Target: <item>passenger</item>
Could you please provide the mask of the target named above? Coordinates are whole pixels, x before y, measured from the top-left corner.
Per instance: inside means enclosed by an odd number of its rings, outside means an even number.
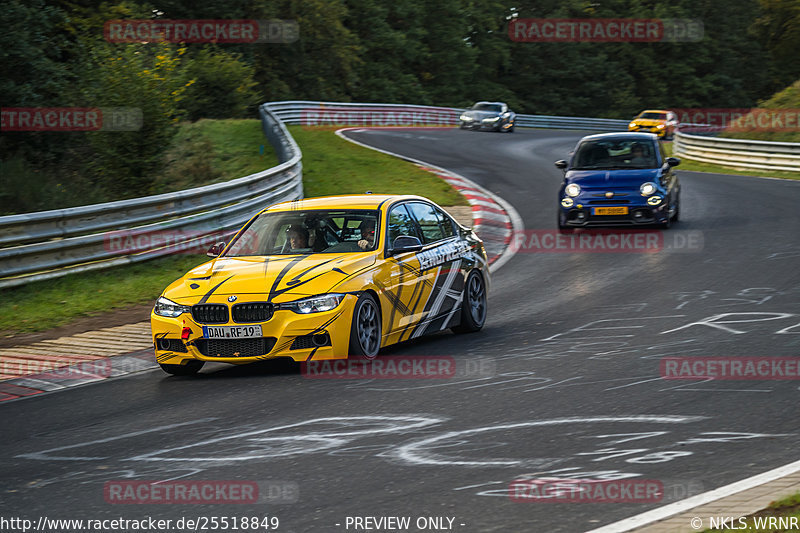
[[[358,242],[358,246],[363,250],[365,250],[373,248],[375,241],[375,222],[371,220],[364,220],[360,226],[361,239]]]
[[[631,154],[631,158],[630,163],[634,165],[642,166],[649,165],[651,162],[650,158],[645,155],[644,147],[640,143],[636,143],[632,145]]]

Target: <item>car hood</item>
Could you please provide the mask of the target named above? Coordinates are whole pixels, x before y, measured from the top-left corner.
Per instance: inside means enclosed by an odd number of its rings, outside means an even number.
[[[576,183],[580,185],[582,189],[636,188],[638,188],[642,183],[650,181],[657,182],[660,176],[660,169],[633,169],[629,170],[572,170],[567,173],[567,183]]]
[[[631,122],[634,122],[637,126],[651,127],[666,123],[666,120],[658,119],[635,119]]]
[[[469,110],[463,113],[465,115],[476,120],[481,120],[487,118],[492,118],[497,117],[502,114],[498,112],[486,111]]]
[[[168,287],[163,296],[183,305],[190,305],[213,296],[258,294],[267,301],[285,302],[301,297],[327,293],[350,276],[376,263],[375,252],[362,253],[297,255],[258,257],[218,258],[195,268]]]

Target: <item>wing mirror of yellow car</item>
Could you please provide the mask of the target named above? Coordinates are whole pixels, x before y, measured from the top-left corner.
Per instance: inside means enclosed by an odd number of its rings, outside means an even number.
[[[214,258],[218,257],[224,249],[226,244],[224,241],[215,243],[211,246],[207,252],[207,256]]]
[[[401,235],[394,240],[392,248],[390,251],[391,255],[408,252],[415,252],[422,249],[422,244],[418,237]]]

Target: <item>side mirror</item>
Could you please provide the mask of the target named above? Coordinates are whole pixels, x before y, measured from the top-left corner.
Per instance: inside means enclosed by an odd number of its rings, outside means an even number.
[[[391,251],[392,255],[401,253],[418,251],[422,249],[422,243],[417,237],[411,236],[401,235],[394,240]]]
[[[562,170],[567,168],[567,161],[563,160],[559,160],[554,163],[554,164],[557,168],[562,169]]]
[[[679,158],[671,157],[666,158],[666,162],[670,167],[674,167],[679,165],[681,161],[680,160]]]
[[[224,249],[227,244],[223,241],[215,243],[211,246],[207,252],[207,256],[214,258],[218,257]]]

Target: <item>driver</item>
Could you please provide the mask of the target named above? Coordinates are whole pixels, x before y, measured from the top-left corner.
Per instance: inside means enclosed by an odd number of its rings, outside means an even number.
[[[308,248],[309,233],[307,229],[301,225],[295,225],[288,226],[287,231],[287,240],[291,249],[294,250]]]

